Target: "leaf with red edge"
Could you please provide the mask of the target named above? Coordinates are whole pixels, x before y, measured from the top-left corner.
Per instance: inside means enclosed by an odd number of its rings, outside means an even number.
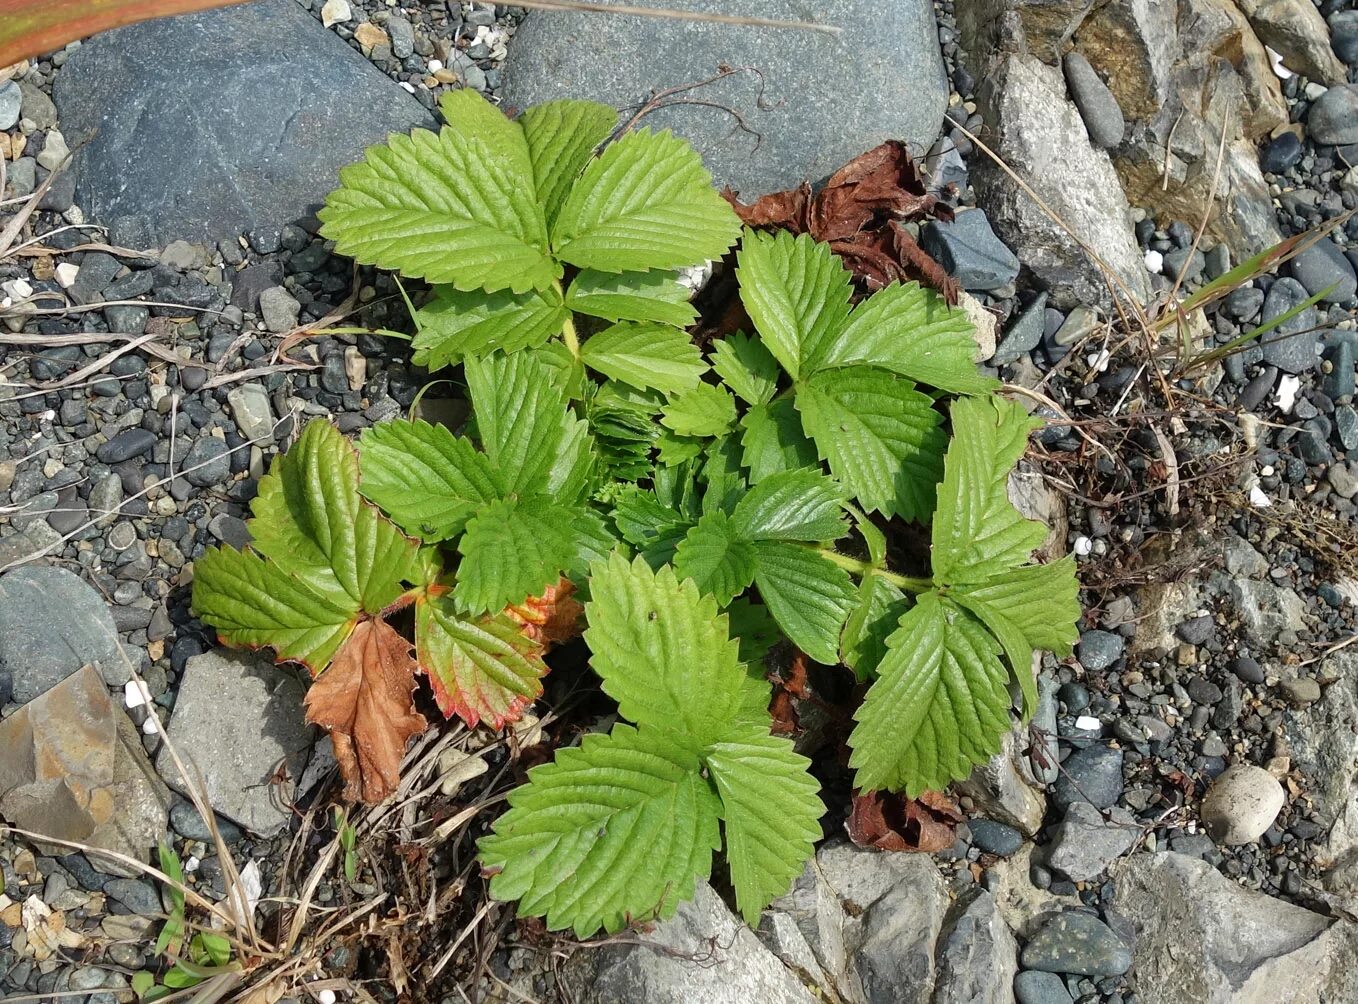
[[[376,804],[392,793],[399,783],[400,765],[409,739],[426,731],[427,720],[415,710],[412,697],[416,684],[416,666],[411,643],[384,621],[368,620],[357,625],[328,668],[309,688],[305,701],[308,721],[328,729],[345,784],[345,798]]]
[[[925,791],[916,799],[910,799],[901,794],[879,791],[854,794],[847,828],[850,838],[856,845],[884,850],[935,853],[951,847],[956,841],[956,828],[964,820],[960,809],[950,797],[940,792]]]
[[[577,588],[572,581],[563,577],[556,585],[548,587],[540,596],[529,597],[521,604],[511,605],[503,612],[518,623],[526,637],[541,644],[545,651],[558,644],[573,640],[582,634],[584,606],[572,596]]]
[[[520,623],[506,613],[468,618],[459,613],[450,594],[423,597],[416,606],[416,642],[419,664],[430,680],[438,706],[446,717],[459,716],[471,727],[484,720],[497,729],[514,720],[542,693],[541,679],[547,672],[542,645],[527,635]]]
[[[68,43],[110,29],[145,20],[232,5],[243,0],[0,0],[0,68],[59,49]]]

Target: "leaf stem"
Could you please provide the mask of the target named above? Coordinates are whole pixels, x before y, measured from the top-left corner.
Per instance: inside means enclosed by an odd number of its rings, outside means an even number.
[[[575,359],[579,359],[580,353],[580,347],[572,313],[567,307],[566,316],[562,328],[562,334],[564,343]],[[554,283],[557,294],[565,301],[565,292],[559,279]]]
[[[917,593],[927,592],[935,588],[934,583],[929,578],[904,576],[876,566],[867,561],[840,553],[830,548],[820,548],[818,552],[835,564],[860,577],[876,575],[908,592]]]

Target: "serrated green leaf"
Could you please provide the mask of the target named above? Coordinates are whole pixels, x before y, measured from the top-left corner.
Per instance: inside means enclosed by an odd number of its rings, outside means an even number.
[[[436,134],[419,128],[409,135],[393,134],[388,143],[368,148],[363,160],[340,171],[341,186],[329,195],[318,215],[325,238],[336,241],[336,251],[362,262],[397,271],[404,276],[464,289],[509,290],[551,289],[561,271],[549,255],[545,220],[532,190],[484,141],[448,126]]]
[[[697,311],[690,300],[690,290],[678,282],[673,272],[635,272],[617,273],[599,272],[586,269],[578,274],[566,294],[566,305],[574,311],[615,322],[622,321],[654,322],[685,328],[697,319]]]
[[[421,421],[390,420],[365,429],[360,440],[360,491],[407,532],[430,542],[451,539],[461,532],[466,522],[479,507],[504,495],[504,487],[491,463],[465,438],[454,436],[450,430]]]
[[[620,724],[608,735],[587,735],[579,747],[559,749],[555,762],[531,769],[528,783],[509,792],[510,810],[494,822],[494,833],[478,842],[483,867],[493,872],[491,894],[501,900],[518,899],[520,916],[545,916],[548,929],[573,928],[578,937],[585,937],[602,927],[611,934],[636,921],[669,917],[679,902],[693,896],[695,880],[710,874],[712,852],[720,846],[718,823],[722,803],[701,774],[696,753],[663,728],[634,729]]]
[[[821,836],[819,820],[825,809],[817,794],[819,785],[809,773],[810,760],[795,752],[790,740],[769,735],[766,728],[756,726],[737,729],[707,750],[703,760],[722,800],[726,856],[740,912],[749,925],[757,926],[763,909],[774,898],[786,892],[813,852],[813,845]]]
[[[712,348],[712,365],[725,384],[748,405],[755,406],[767,404],[775,395],[780,371],[778,362],[761,342],[740,331],[714,342]]]
[[[351,631],[359,616],[358,606],[312,589],[309,585],[253,552],[224,548],[209,548],[194,564],[193,607],[196,616],[214,627],[220,637],[229,644],[253,648],[274,647],[280,658],[299,661],[317,673],[325,667]]]
[[[589,493],[595,476],[598,459],[595,440],[590,433],[588,423],[575,417],[568,412],[564,418],[563,433],[556,458],[549,469],[542,489],[544,493],[562,503],[570,504],[582,502]]]
[[[699,156],[687,142],[668,133],[641,129],[621,137],[590,163],[563,203],[552,231],[552,245],[560,259],[583,268],[614,272],[678,269],[722,257],[738,236],[739,222],[732,209],[716,191]]]
[[[577,536],[572,522],[576,514],[542,495],[526,495],[494,502],[482,507],[468,523],[457,547],[462,559],[458,567],[454,596],[472,614],[500,611],[508,605],[522,603],[527,597],[540,594],[548,585],[555,584],[577,558]]]
[[[251,548],[341,606],[347,601],[371,615],[379,614],[404,591],[403,582],[419,582],[418,546],[358,495],[358,460],[352,445],[329,423],[317,420],[310,422],[291,449],[274,460],[270,473],[260,480],[257,498],[252,502]]]
[[[741,538],[725,511],[718,509],[705,514],[689,531],[676,550],[673,562],[678,575],[693,581],[703,593],[712,595],[721,607],[752,584],[755,571],[754,549],[751,541]]]
[[[782,640],[782,632],[765,605],[753,602],[746,597],[737,597],[726,608],[731,635],[738,640],[741,660],[750,666],[760,667],[772,647]]]
[[[787,637],[813,660],[828,665],[836,665],[842,628],[855,603],[856,591],[847,572],[811,548],[801,544],[775,541],[762,541],[754,544],[756,563],[755,583],[764,602]]]
[[[888,652],[878,668],[878,677],[854,717],[858,723],[848,741],[853,750],[849,765],[856,769],[855,786],[861,790],[902,790],[911,798],[926,790],[941,790],[953,781],[966,779],[975,764],[984,763],[1000,749],[1002,735],[1010,729],[1007,673],[999,658],[999,645],[974,616],[934,593],[925,593],[901,619],[899,628],[887,641]]]
[[[740,463],[740,448],[734,437],[717,438],[708,448],[706,460],[702,468],[701,479],[705,487],[702,499],[702,508],[704,512],[719,510],[730,513],[748,490],[748,484]]]
[[[800,416],[792,398],[781,398],[762,405],[752,406],[741,420],[742,431],[743,463],[750,471],[751,480],[756,484],[773,474],[819,465],[820,458],[815,445],[805,434]]]
[[[700,437],[683,435],[672,430],[662,428],[655,443],[657,464],[664,467],[686,465],[701,458],[704,448],[704,440]]]
[[[520,123],[507,117],[499,107],[471,87],[442,93],[439,99],[439,109],[448,127],[469,138],[480,140],[500,162],[506,172],[524,184],[532,184],[533,169],[528,146]]]
[[[795,400],[805,429],[834,474],[867,510],[927,522],[935,506],[937,485],[943,474],[943,455],[948,440],[940,428],[941,416],[933,409],[931,399],[897,374],[873,367],[857,366],[816,372],[798,384]]]
[[[483,450],[498,471],[507,491],[544,491],[546,479],[559,460],[559,451],[568,431],[566,397],[547,366],[527,353],[497,354],[483,360],[468,359],[464,368]]]
[[[939,389],[962,394],[984,394],[996,389],[998,381],[979,372],[974,361],[977,350],[972,324],[961,307],[949,307],[940,295],[915,283],[891,284],[858,304],[846,325],[817,362],[818,368],[867,364],[881,367]]]
[[[660,423],[680,436],[704,437],[723,435],[736,421],[735,401],[728,391],[712,384],[700,383],[692,389],[669,397],[661,414]]]
[[[772,475],[756,483],[735,508],[731,525],[739,538],[749,540],[833,541],[846,533],[844,506],[846,495],[842,487],[817,469],[804,469]]]
[[[787,230],[771,236],[746,229],[737,257],[740,297],[765,346],[793,378],[813,370],[816,362],[838,335],[850,314],[851,275],[828,246],[804,234],[794,238]]]
[[[619,322],[597,333],[584,342],[579,356],[586,365],[609,377],[642,389],[654,389],[669,394],[682,394],[696,389],[708,367],[699,350],[680,328],[658,323]]]
[[[734,721],[767,721],[767,687],[740,663],[737,643],[729,638],[727,618],[719,613],[714,597],[701,595],[693,580],[679,579],[668,565],[655,572],[640,557],[630,562],[616,552],[606,562],[598,562],[591,571],[591,599],[586,605],[587,628],[584,636],[592,654],[591,663],[601,678],[604,691],[618,702],[620,715],[640,725],[672,728],[697,750],[720,738]]]
[[[611,107],[593,102],[573,100],[561,100],[533,106],[524,111],[518,119],[528,146],[538,201],[543,208],[549,231],[555,222],[561,205],[596,148],[608,138],[617,123],[617,111]]]
[[[1033,651],[1040,649],[1051,650],[1059,656],[1067,655],[1078,638],[1078,623],[1081,613],[1073,557],[1046,565],[1028,565],[1001,572],[978,584],[957,584],[950,589],[949,595],[983,622],[1000,641],[1023,695],[1025,715],[1031,715],[1036,707],[1037,695],[1032,666]]]
[[[464,292],[450,286],[438,287],[431,301],[415,312],[414,319],[418,330],[412,342],[414,363],[432,371],[459,363],[468,356],[485,356],[497,350],[508,352],[541,345],[560,333],[569,314],[554,291],[516,294],[506,290],[489,293],[479,290]]]
[[[865,575],[859,586],[856,605],[846,622],[841,639],[841,661],[852,669],[860,682],[872,679],[887,650],[886,641],[897,628],[900,618],[909,607],[909,601],[903,591],[879,575]]]
[[[540,364],[550,373],[552,381],[561,391],[567,400],[579,400],[583,398],[586,374],[583,366],[578,359],[561,340],[553,340],[536,348],[532,348],[522,351]]]
[[[461,616],[449,595],[422,599],[416,606],[415,640],[418,663],[430,681],[435,699],[446,719],[455,714],[473,728],[483,720],[496,730],[521,717],[522,711],[542,693],[541,678],[548,672],[539,646],[524,635],[521,625],[502,614],[472,618]]]
[[[638,548],[649,545],[660,535],[668,532],[677,527],[687,528],[692,521],[658,500],[653,492],[633,485],[623,489],[613,503],[612,516],[622,538]]]
[[[565,572],[580,585],[586,584],[590,568],[597,562],[604,560],[618,547],[620,540],[612,531],[602,516],[590,509],[580,508],[570,522],[574,537],[575,559]]]
[[[1024,562],[1047,535],[1043,524],[1023,518],[1009,501],[1007,489],[1009,475],[1026,449],[1028,433],[1040,423],[1028,417],[1017,404],[997,398],[955,400],[951,407],[953,438],[947,450],[944,476],[939,489],[939,503],[932,532],[932,568],[935,581],[941,584],[983,581],[991,575]]]

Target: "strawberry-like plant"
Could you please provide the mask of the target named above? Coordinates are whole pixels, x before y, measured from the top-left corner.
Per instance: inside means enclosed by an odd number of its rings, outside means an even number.
[[[1012,719],[1011,680],[1023,715],[1034,706],[1033,651],[1069,650],[1079,612],[1072,561],[1029,563],[1045,532],[1010,505],[1006,485],[1034,423],[977,370],[967,317],[918,284],[894,284],[855,302],[851,277],[828,247],[808,238],[745,232],[735,270],[752,331],[713,340],[705,356],[683,328],[697,317],[674,271],[723,257],[741,230],[692,148],[667,133],[633,132],[602,147],[617,121],[611,108],[559,101],[511,119],[465,90],[444,99],[445,129],[394,138],[348,169],[320,217],[340,252],[435,284],[416,316],[415,359],[430,368],[461,364],[472,409],[465,429],[394,419],[364,431],[356,454],[331,426],[314,422],[260,484],[249,551],[210,550],[197,565],[194,609],[231,644],[269,647],[315,672],[307,711],[334,734],[351,797],[379,800],[391,792],[407,738],[426,727],[411,698],[422,672],[443,714],[499,729],[541,694],[545,646],[573,635],[580,615],[592,666],[623,721],[533,769],[479,848],[494,894],[581,936],[672,913],[723,847],[738,905],[750,923],[800,870],[819,834],[817,784],[787,738],[772,735],[764,655],[783,642],[868,684],[849,743],[857,788],[920,792],[959,780],[997,751]],[[931,526],[932,547],[906,575],[888,565],[888,534],[905,520]],[[415,605],[412,641],[386,620],[406,604]]]

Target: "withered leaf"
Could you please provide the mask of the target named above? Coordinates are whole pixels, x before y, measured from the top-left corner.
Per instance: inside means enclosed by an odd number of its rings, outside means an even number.
[[[311,685],[306,697],[307,720],[329,730],[345,786],[345,798],[375,804],[387,797],[398,786],[400,764],[409,740],[425,731],[428,722],[414,707],[412,695],[416,685],[416,664],[411,643],[383,620],[366,620],[357,625],[326,671]]]
[[[810,697],[805,654],[797,650],[784,666],[770,673],[773,690],[769,709],[772,719],[771,731],[777,735],[793,735],[801,731],[797,702]]]
[[[847,829],[851,839],[856,845],[890,851],[937,852],[951,847],[956,842],[956,828],[964,818],[955,802],[946,793],[925,791],[918,799],[910,799],[899,793],[874,791],[854,794]]]
[[[557,584],[548,587],[541,595],[528,597],[523,603],[507,607],[504,613],[523,626],[525,636],[543,646],[544,652],[554,645],[573,640],[581,635],[584,607],[573,596],[576,586],[564,576]]]

